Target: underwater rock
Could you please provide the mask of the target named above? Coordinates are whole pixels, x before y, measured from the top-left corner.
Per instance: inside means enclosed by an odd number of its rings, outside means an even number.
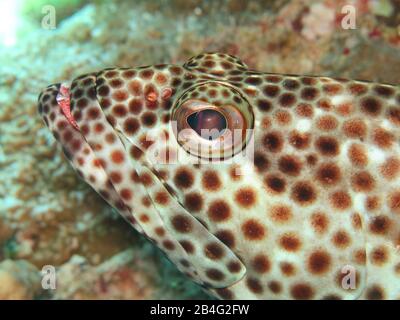
[[[41,278],[39,272],[35,266],[24,260],[18,260],[14,261],[10,260],[6,260],[0,263],[0,300],[4,300],[8,299],[13,300],[21,300],[32,299],[41,292]]]
[[[133,266],[135,258],[134,250],[127,250],[120,253],[103,263],[96,266],[89,263],[85,257],[75,255],[66,263],[61,266],[57,272],[57,289],[54,294],[53,298],[58,299],[148,299],[152,297],[154,288],[154,281],[144,272]]]
[[[315,40],[321,37],[330,35],[334,30],[335,14],[334,8],[330,8],[323,4],[319,3],[316,3],[311,6],[308,14],[303,17],[302,21],[303,25],[302,34],[309,40]]]

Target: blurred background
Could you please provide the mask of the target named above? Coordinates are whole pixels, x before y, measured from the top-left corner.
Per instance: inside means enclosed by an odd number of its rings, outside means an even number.
[[[126,224],[99,196],[77,177],[37,114],[36,103],[40,90],[51,83],[69,80],[82,74],[114,66],[125,67],[164,63],[182,63],[192,56],[205,51],[219,51],[239,56],[250,68],[270,72],[335,76],[400,84],[400,0],[249,0],[198,1],[194,0],[149,1],[141,0],[90,1],[74,0],[0,0],[0,299],[209,299],[198,286],[181,274],[161,253]],[[57,271],[57,290],[43,290],[41,270],[46,265],[54,266]],[[345,14],[341,11],[344,5],[352,5],[356,14],[355,29],[343,30],[342,23]]]

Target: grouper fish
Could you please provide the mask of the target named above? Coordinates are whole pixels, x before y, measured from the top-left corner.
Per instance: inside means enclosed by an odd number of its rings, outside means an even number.
[[[79,176],[95,190],[139,232],[162,250],[178,269],[203,287],[213,296],[223,299],[400,299],[400,86],[319,76],[285,75],[260,72],[250,69],[236,57],[220,53],[204,53],[190,59],[181,66],[167,64],[130,68],[111,68],[80,76],[71,82],[50,85],[40,93],[38,107],[40,114]]]

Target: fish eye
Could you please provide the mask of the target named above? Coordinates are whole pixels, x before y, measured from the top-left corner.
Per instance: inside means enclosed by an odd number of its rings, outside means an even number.
[[[179,144],[190,154],[198,157],[207,159],[214,158],[222,159],[232,157],[245,147],[250,137],[254,119],[251,106],[245,98],[234,88],[228,85],[217,82],[209,82],[201,84],[190,89],[183,93],[174,106],[172,112],[172,120],[174,124],[174,133]]]
[[[212,140],[216,139],[221,136],[226,129],[227,125],[226,118],[218,111],[211,109],[205,109],[193,113],[187,117],[187,121],[189,125],[199,136],[207,139]],[[204,132],[210,132],[211,135],[204,137]]]

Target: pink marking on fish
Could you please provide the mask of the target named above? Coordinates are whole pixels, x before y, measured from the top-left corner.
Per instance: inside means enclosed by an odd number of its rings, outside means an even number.
[[[57,102],[68,121],[75,129],[79,131],[79,128],[76,122],[71,113],[70,104],[70,97],[69,86],[65,84],[61,84],[59,92],[56,98]]]

